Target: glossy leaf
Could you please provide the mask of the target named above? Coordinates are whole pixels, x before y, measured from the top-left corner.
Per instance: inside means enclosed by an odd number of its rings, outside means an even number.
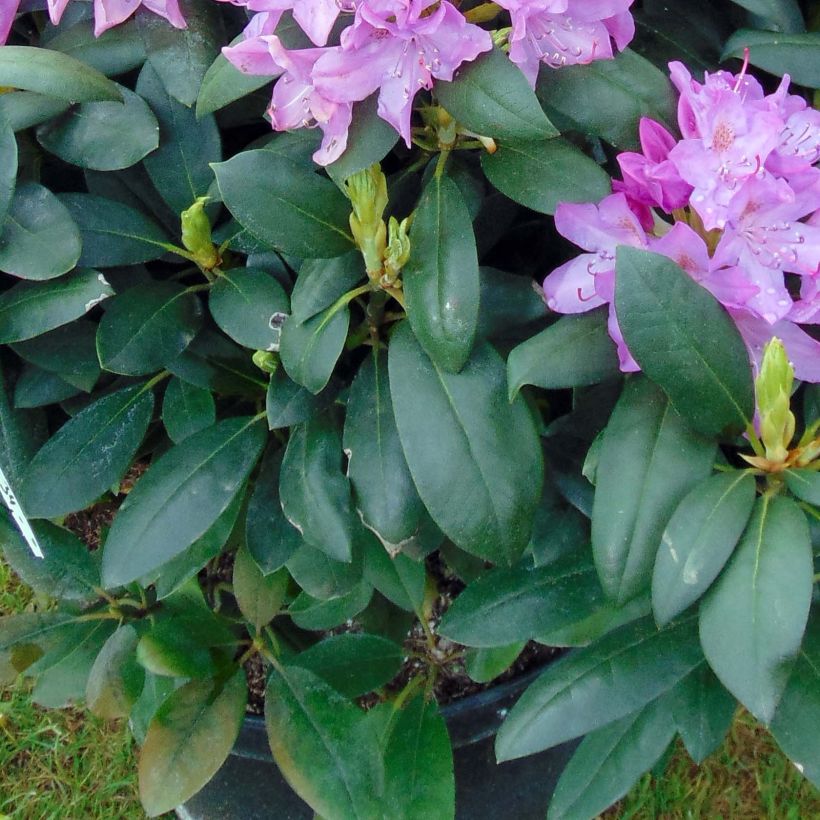
[[[383,783],[383,765],[375,734],[361,711],[310,671],[296,667],[282,666],[270,675],[265,702],[265,720],[273,757],[283,775],[293,789],[319,815],[340,820],[362,820],[380,815]]]
[[[471,220],[458,187],[448,177],[435,177],[427,186],[416,209],[411,234],[411,255],[403,274],[404,289],[408,318],[415,334],[425,351],[438,366],[452,372],[458,372],[468,359],[475,337],[478,321],[480,284],[476,249]]]
[[[151,721],[140,755],[139,766],[140,799],[148,815],[154,817],[172,810],[195,794],[212,778],[230,752],[244,719],[247,691],[244,671],[240,669],[222,685],[208,680],[191,682],[173,692],[162,704]]]
[[[476,133],[503,140],[535,140],[558,136],[558,130],[549,122],[525,77],[500,49],[495,48],[464,64],[456,71],[452,82],[436,85],[436,96],[443,107],[463,125]]]
[[[600,447],[592,522],[592,542],[595,561],[603,587],[609,597],[620,605],[650,586],[653,564],[665,529],[677,505],[692,488],[711,473],[715,451],[715,443],[695,433],[688,428],[661,391],[647,379],[639,376],[627,383],[608,424]]]
[[[298,322],[303,323],[328,308],[347,292],[351,290],[365,278],[364,266],[360,252],[357,250],[332,259],[306,259],[301,266],[291,296],[291,316]]]
[[[732,0],[738,5],[767,21],[771,27],[779,31],[792,33],[805,31],[805,26],[798,0]]]
[[[32,91],[70,102],[85,102],[109,100],[118,101],[122,100],[118,86],[96,70],[74,58],[57,51],[34,47],[6,45],[0,51],[0,85],[27,91]]]
[[[820,716],[820,649],[820,623],[815,615],[810,622],[800,651],[771,726],[771,731],[778,744],[804,776],[816,787],[820,787],[820,738],[816,730]]]
[[[242,152],[226,162],[213,165],[223,201],[234,217],[258,239],[268,246],[302,258],[323,258],[340,256],[354,247],[348,228],[349,202],[333,183],[320,177],[313,170],[281,155],[264,150]]]
[[[562,130],[573,130],[600,137],[619,149],[638,149],[638,125],[641,117],[650,117],[674,128],[675,121],[676,98],[666,73],[630,49],[625,49],[612,60],[597,60],[585,65],[564,66],[560,71],[541,71],[536,90],[538,97],[547,112]]]
[[[752,518],[732,559],[701,605],[700,626],[701,641],[707,660],[722,682],[750,712],[766,723],[770,722],[786,685],[791,665],[799,650],[811,603],[813,566],[808,527],[804,514],[790,498],[764,496],[757,502]]]
[[[754,401],[751,369],[745,345],[733,321],[711,294],[697,283],[672,260],[659,254],[623,246],[618,249],[615,301],[619,323],[631,352],[647,376],[663,388],[680,414],[696,429],[708,435],[716,434],[727,427],[743,428],[753,415]]]
[[[119,480],[131,464],[135,452],[142,442],[152,417],[154,402],[153,393],[142,385],[133,385],[99,399],[72,418],[52,437],[36,455],[28,468],[21,491],[24,506],[31,517],[52,518],[82,509],[92,503]]]
[[[383,542],[397,546],[418,529],[424,508],[413,483],[402,448],[395,422],[388,374],[387,355],[382,351],[375,351],[362,364],[350,388],[344,432],[344,448],[348,458],[347,474],[354,488],[355,502],[365,524],[376,533]]]
[[[31,525],[44,554],[43,558],[35,557],[14,523],[7,516],[0,518],[0,542],[5,560],[23,582],[40,594],[52,599],[87,601],[96,599],[100,583],[98,566],[88,548],[72,533],[48,521],[35,522]]]
[[[362,612],[371,600],[373,589],[370,584],[362,580],[353,587],[346,595],[328,600],[319,600],[302,591],[289,608],[289,614],[294,623],[301,628],[314,631],[327,630],[340,625]]]
[[[0,96],[0,115],[7,120],[13,131],[17,132],[40,124],[60,115],[70,107],[68,102],[38,93],[26,91],[10,91]]]
[[[67,19],[57,34],[49,39],[48,47],[73,57],[109,77],[125,73],[139,67],[145,59],[145,51],[134,21],[130,20],[104,32],[98,37],[94,33],[92,20],[87,18],[66,27]]]
[[[248,550],[240,547],[235,558],[233,570],[233,591],[243,616],[256,628],[257,633],[272,620],[279,610],[284,599],[289,579],[287,572],[279,571],[265,576]]]
[[[597,202],[610,192],[610,178],[592,159],[567,141],[558,138],[541,141],[520,141],[503,143],[494,154],[484,154],[481,159],[482,169],[493,186],[513,201],[539,212],[553,215],[559,202]]]
[[[102,367],[112,372],[128,375],[141,375],[157,371],[172,362],[192,341],[202,324],[202,307],[198,298],[184,287],[172,282],[158,281],[136,285],[112,300],[101,321],[97,335],[97,350]]]
[[[620,372],[615,346],[608,334],[606,314],[598,309],[584,314],[563,316],[554,324],[523,342],[511,351],[507,361],[507,367],[510,397],[515,398],[522,386],[528,384],[549,389],[555,389],[596,384],[607,379],[617,377]]]
[[[785,477],[786,483],[790,491],[798,498],[813,505],[820,507],[820,473],[815,470],[807,469],[790,469],[785,472]]]
[[[224,55],[220,53],[206,71],[199,89],[196,102],[196,118],[203,118],[250,94],[271,82],[270,77],[245,74],[230,63]],[[236,38],[231,45],[241,42],[241,38]]]
[[[50,646],[59,641],[66,628],[73,621],[73,617],[67,613],[53,610],[48,612],[27,612],[0,617],[0,681],[4,686],[13,684],[18,676],[39,659]]]
[[[731,472],[711,477],[691,490],[678,505],[663,534],[655,562],[652,583],[653,612],[659,625],[665,625],[699,599],[715,579],[731,555],[746,526],[755,501],[755,480],[751,475],[738,472]]]
[[[492,648],[529,640],[549,631],[559,629],[574,622],[604,602],[594,568],[587,557],[570,556],[544,568],[532,569],[524,567],[494,569],[483,574],[463,591],[448,609],[441,621],[439,632],[452,640],[473,647]]]
[[[734,33],[726,43],[721,59],[725,60],[730,57],[742,57],[746,47],[750,48],[750,62],[755,66],[778,76],[788,73],[791,77],[793,82],[813,88],[820,88],[820,38],[816,32],[783,33],[768,31],[757,31],[743,29]]]
[[[364,576],[379,592],[397,606],[409,612],[420,612],[423,606],[426,586],[426,570],[423,562],[417,561],[401,553],[392,555],[374,538],[368,543],[364,557]]]
[[[697,763],[701,763],[718,748],[725,738],[733,719],[737,705],[735,699],[723,686],[705,661],[677,684],[672,694],[672,709],[677,729],[691,758]]]
[[[265,455],[250,499],[246,516],[245,539],[248,550],[256,563],[265,575],[275,572],[286,564],[303,542],[298,530],[291,525],[283,513],[279,495],[280,473],[284,451],[271,449]]]
[[[510,564],[520,555],[529,540],[533,518],[541,489],[542,463],[536,430],[528,408],[520,401],[508,402],[504,363],[486,343],[476,349],[464,369],[459,374],[445,373],[430,360],[414,337],[408,323],[400,325],[392,336],[389,353],[389,379],[399,435],[416,488],[436,524],[460,547],[485,559]],[[440,456],[444,447],[449,455],[445,461]]]
[[[82,251],[78,264],[89,267],[109,267],[133,265],[159,258],[167,251],[167,238],[163,230],[151,219],[135,209],[109,199],[88,194],[62,194],[59,199],[66,207],[71,217],[79,228],[82,239]]]
[[[473,649],[465,655],[465,670],[470,678],[479,683],[489,683],[507,670],[517,659],[526,645],[523,640],[509,645],[492,648]]]
[[[3,166],[0,170],[0,225],[4,222],[14,195],[18,166],[18,148],[13,129],[7,116],[0,112],[0,153],[4,158]]]
[[[394,718],[384,755],[385,775],[384,817],[388,820],[422,817],[426,820],[451,820],[455,815],[455,779],[452,747],[446,724],[434,700],[428,703],[423,696],[416,696]]]
[[[172,378],[169,382],[164,395],[162,409],[162,421],[172,441],[177,444],[192,435],[214,424],[216,419],[215,402],[210,391],[192,385],[178,378]]]
[[[0,463],[5,474],[15,491],[19,486],[33,456],[49,436],[44,415],[39,411],[32,411],[17,409],[11,403],[5,374],[0,366]]]
[[[280,368],[271,376],[266,396],[266,409],[269,429],[273,430],[290,427],[304,422],[332,403],[338,391],[338,386],[332,380],[326,388],[317,394],[296,383],[285,373],[283,368]]]
[[[341,472],[342,451],[340,437],[328,418],[315,417],[292,431],[282,463],[279,488],[282,508],[286,517],[307,542],[338,561],[350,562],[352,553],[353,525],[353,511],[348,480]]]
[[[290,660],[293,665],[309,670],[346,697],[354,698],[375,690],[387,683],[398,673],[406,652],[401,646],[380,636],[363,633],[348,633],[328,636]]]
[[[83,104],[41,126],[37,132],[37,139],[43,148],[66,162],[80,167],[102,171],[110,171],[130,167],[158,148],[160,136],[157,119],[142,97],[123,87],[118,87],[125,102],[92,102]]]
[[[103,275],[92,269],[80,269],[69,274],[47,282],[20,282],[0,294],[0,342],[7,344],[31,339],[77,319],[114,293],[110,285]]]
[[[676,684],[702,661],[695,621],[691,617],[659,632],[649,618],[617,629],[592,645],[576,651],[553,663],[524,693],[510,712],[500,730],[496,742],[496,755],[500,762],[540,751],[607,725],[640,709]]]
[[[248,477],[260,454],[265,440],[264,426],[257,419],[231,418],[193,435],[155,461],[130,493],[114,521],[104,548],[102,576],[107,587],[114,587],[131,582],[173,558],[206,532],[231,502]]]
[[[17,186],[0,234],[0,269],[20,278],[34,280],[47,280],[60,276],[74,268],[81,256],[81,234],[70,213],[53,193],[41,185],[31,182],[25,182]]]
[[[153,65],[149,64],[141,71],[136,87],[137,91],[150,105],[159,123],[160,144],[157,150],[145,158],[145,168],[157,190],[171,209],[178,215],[185,210],[199,197],[206,195],[214,179],[209,163],[221,161],[222,154],[219,130],[213,117],[197,118],[194,112],[169,94]]]
[[[673,739],[675,727],[671,720],[668,699],[660,698],[633,713],[591,733],[581,742],[560,777],[547,814],[548,820],[560,820],[566,818],[573,820],[592,820],[628,792],[638,779],[658,761]]]
[[[254,350],[275,350],[279,347],[280,325],[289,311],[289,300],[283,288],[275,278],[262,269],[245,268],[227,271],[218,277],[209,294],[209,308],[217,324],[236,342]]]
[[[90,711],[97,716],[106,720],[113,720],[127,717],[143,688],[145,680],[145,671],[136,661],[135,655],[138,641],[138,633],[131,624],[123,624],[111,635],[103,646],[91,669],[86,688],[86,703]]]
[[[168,93],[182,104],[189,107],[195,103],[204,75],[218,54],[221,46],[227,41],[218,7],[191,0],[179,0],[179,10],[186,22],[186,28],[180,29],[173,27],[158,15],[142,14],[137,17],[138,28],[142,36],[148,61],[159,76]]]

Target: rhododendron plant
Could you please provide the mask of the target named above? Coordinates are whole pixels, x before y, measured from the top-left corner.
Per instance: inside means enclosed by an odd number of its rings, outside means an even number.
[[[820,544],[820,19],[809,2],[604,0],[0,0],[0,283],[0,494],[10,513],[0,517],[2,559],[38,593],[28,612],[0,616],[0,684],[29,677],[31,699],[48,709],[83,703],[103,719],[126,719],[139,747],[139,796],[147,814],[209,817],[238,816],[312,816],[335,820],[451,820],[455,817],[595,818],[663,760],[677,737],[696,764],[719,748],[739,703],[763,725],[807,779],[820,786],[820,617],[815,560]]]

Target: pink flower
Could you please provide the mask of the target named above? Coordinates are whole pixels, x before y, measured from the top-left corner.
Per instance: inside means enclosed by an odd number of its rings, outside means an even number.
[[[678,141],[659,123],[648,118],[642,118],[640,122],[640,140],[643,153],[623,152],[617,158],[623,177],[620,187],[630,199],[650,207],[660,206],[664,211],[669,212],[687,205],[693,187],[681,178],[676,167],[669,159],[669,154]]]
[[[141,5],[164,18],[177,28],[186,28],[186,24],[179,8],[178,0],[94,0],[94,13],[95,21],[94,34],[98,37],[107,30],[122,23],[134,14]],[[0,0],[0,44],[5,43],[20,4],[19,0]],[[48,0],[48,9],[51,22],[55,25],[59,23],[69,0]]]
[[[268,13],[278,19],[284,11],[291,10],[295,20],[315,45],[322,46],[326,44],[332,28],[341,11],[352,11],[352,5],[346,8],[344,3],[333,0],[220,0],[224,2],[229,2],[234,5],[246,7],[250,11]]]
[[[568,65],[586,64],[598,59],[610,59],[614,57],[613,38],[618,49],[624,49],[633,38],[635,31],[634,21],[628,10],[634,0],[498,0],[499,4],[510,12],[512,20],[512,33],[510,39],[510,57],[521,69],[534,88],[540,63],[556,68]]]
[[[316,62],[313,72],[314,85],[324,98],[342,104],[361,101],[379,89],[378,113],[402,135],[407,145],[411,145],[411,115],[414,98],[418,90],[432,88],[434,79],[451,80],[456,69],[466,61],[471,61],[493,46],[489,32],[467,22],[462,14],[446,0],[365,0],[357,8],[354,23],[341,34],[342,49],[328,51]]]

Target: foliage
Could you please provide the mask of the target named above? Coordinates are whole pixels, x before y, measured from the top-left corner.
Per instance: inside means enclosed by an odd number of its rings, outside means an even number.
[[[544,5],[357,2],[354,14],[307,0],[248,20],[239,3],[174,1],[138,10],[109,0],[94,5],[51,1],[2,12],[0,60],[0,342],[0,463],[32,531],[3,520],[0,539],[6,559],[23,580],[56,604],[0,618],[0,683],[30,677],[34,704],[64,708],[82,702],[102,718],[126,717],[141,747],[139,795],[153,817],[196,794],[228,756],[246,710],[245,662],[261,659],[266,671],[265,715],[274,759],[291,786],[327,819],[454,816],[453,750],[434,698],[442,667],[456,659],[481,683],[507,670],[527,640],[572,649],[542,672],[511,711],[496,737],[500,761],[585,737],[558,783],[549,816],[593,817],[622,796],[679,738],[697,762],[720,746],[738,701],[764,725],[809,781],[820,784],[819,624],[814,592],[820,497],[818,288],[820,115],[807,102],[817,82],[818,32],[796,2],[720,3],[697,21],[659,2]],[[120,509],[93,552],[65,527],[65,517],[101,501]],[[676,59],[684,59],[695,73],[746,54],[739,73],[712,73],[701,87]],[[440,621],[441,576],[456,577],[467,587]],[[400,674],[409,629],[427,644],[408,678]],[[275,134],[263,124],[261,86],[278,75],[268,113]],[[559,234],[587,252],[572,259]]]

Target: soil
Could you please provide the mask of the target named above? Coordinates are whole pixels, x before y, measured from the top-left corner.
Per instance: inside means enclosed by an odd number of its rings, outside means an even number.
[[[427,569],[435,582],[439,593],[433,604],[428,626],[432,644],[418,619],[414,622],[404,642],[407,658],[398,673],[385,687],[381,694],[372,693],[359,698],[359,704],[367,710],[400,690],[416,675],[432,665],[438,669],[434,691],[437,702],[441,705],[472,695],[519,676],[562,654],[563,650],[532,642],[528,643],[516,660],[505,672],[489,683],[476,683],[466,673],[464,658],[467,648],[451,641],[437,633],[437,626],[446,611],[465,585],[436,552],[426,558]],[[65,526],[79,537],[93,551],[98,549],[119,507],[148,465],[138,463],[129,470],[120,485],[120,494],[87,510],[66,516]],[[249,688],[248,713],[263,715],[267,669],[258,654],[244,663]],[[232,576],[233,554],[221,555],[199,574],[205,591],[220,582],[230,582]],[[354,620],[327,633],[332,634],[361,631],[361,625]]]

